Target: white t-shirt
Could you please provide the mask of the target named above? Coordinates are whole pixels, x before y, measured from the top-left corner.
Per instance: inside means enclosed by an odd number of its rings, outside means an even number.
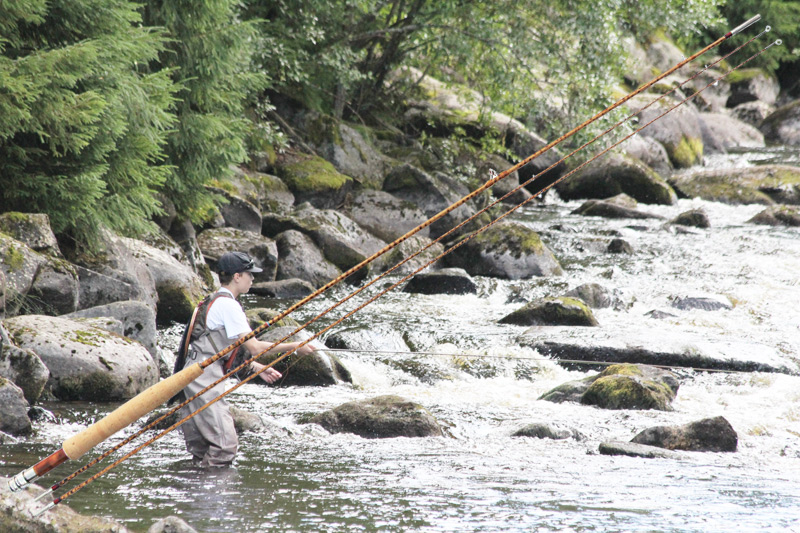
[[[224,326],[228,339],[237,339],[243,334],[249,333],[251,329],[245,314],[239,303],[234,298],[220,297],[215,300],[211,306],[206,319],[206,324],[209,329],[216,329]],[[219,292],[227,292],[232,297],[232,293],[223,287]]]

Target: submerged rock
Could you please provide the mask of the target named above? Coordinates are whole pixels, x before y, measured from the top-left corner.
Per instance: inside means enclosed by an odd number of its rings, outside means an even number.
[[[437,420],[422,406],[394,395],[386,395],[367,400],[350,402],[315,416],[311,419],[311,423],[319,424],[331,433],[353,433],[365,438],[420,437],[443,436],[443,431]]]
[[[599,446],[599,453],[603,455],[620,455],[633,457],[650,458],[675,459],[680,459],[682,456],[678,453],[654,446],[618,441],[603,442]]]
[[[738,435],[728,421],[721,416],[696,421],[682,426],[659,426],[646,429],[634,437],[631,442],[673,450],[720,452],[736,452],[738,443]]]
[[[499,320],[499,323],[521,325],[552,325],[587,326],[598,326],[598,323],[588,306],[579,299],[568,297],[557,297],[555,298],[545,298],[529,303]]]
[[[705,200],[734,204],[756,204],[771,205],[777,203],[800,204],[800,168],[786,165],[764,165],[755,167],[722,169],[674,175],[669,182],[681,196],[691,198],[699,197]]]
[[[679,387],[677,377],[670,372],[653,367],[642,365],[619,364],[610,366],[598,375],[588,377],[581,380],[566,383],[544,394],[540,399],[558,403],[569,401],[610,409],[652,409],[666,411],[672,410],[671,405]]]
[[[620,203],[601,200],[588,200],[571,213],[584,216],[595,216],[607,218],[658,219],[663,218],[659,216],[643,212],[633,208],[618,204]]]
[[[473,294],[477,293],[477,286],[470,276],[462,268],[448,268],[429,272],[422,272],[416,275],[411,279],[403,290],[404,292],[424,294]]]
[[[795,227],[800,226],[800,208],[792,206],[772,206],[757,214],[748,221],[749,223],[774,226],[780,226]]]
[[[543,439],[562,440],[574,437],[579,440],[579,434],[575,431],[562,428],[543,423],[535,423],[524,426],[511,434],[515,437],[527,437]]]
[[[669,222],[671,224],[694,227],[706,229],[710,227],[710,222],[707,213],[702,209],[692,209],[694,210],[687,211],[680,214]]]
[[[587,283],[579,286],[567,292],[566,296],[579,298],[586,303],[589,307],[598,309],[611,307],[613,300],[608,290],[604,287],[596,283]]]

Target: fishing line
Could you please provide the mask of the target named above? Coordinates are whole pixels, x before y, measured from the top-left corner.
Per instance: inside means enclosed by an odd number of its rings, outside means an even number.
[[[217,401],[245,384],[290,355],[316,338],[356,313],[388,292],[400,285],[437,260],[455,250],[469,240],[487,229],[559,182],[565,179],[667,114],[696,96],[706,89],[757,57],[773,46],[781,44],[780,39],[768,45],[723,75],[718,77],[690,96],[682,100],[627,136],[608,147],[587,161],[544,188],[536,195],[532,196],[494,220],[463,239],[435,258],[387,288],[378,293],[319,332],[299,343],[297,347],[280,356],[260,371],[249,376],[219,396],[131,451],[93,476],[55,500],[43,509],[40,513],[63,501],[143,449],[173,430]],[[253,359],[256,359],[265,352],[263,352]],[[353,297],[358,291],[349,297]]]
[[[656,103],[679,89],[718,63],[726,59],[770,30],[766,29],[733,50],[705,67],[694,75],[649,103],[634,113],[630,114],[626,117],[557,161],[547,168],[493,202],[413,254],[407,257],[362,287],[341,300],[278,341],[261,353],[249,359],[219,379],[136,432],[79,469],[69,476],[51,487],[51,492],[59,488],[69,481],[87,470],[144,433],[156,426],[181,408],[245,367],[260,357],[267,351],[292,337],[373,284],[389,275],[395,270],[432,246],[458,230],[465,225],[560,164],[564,161]],[[285,374],[303,357],[302,355],[290,365]],[[429,264],[438,260],[446,254],[442,254],[433,259]],[[271,367],[280,360],[275,360],[267,367]],[[285,357],[290,356],[294,351],[287,353]],[[578,167],[573,173],[582,168]],[[274,317],[271,322],[277,321]]]

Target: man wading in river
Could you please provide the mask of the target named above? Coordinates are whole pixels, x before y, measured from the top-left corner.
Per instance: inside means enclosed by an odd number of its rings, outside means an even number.
[[[250,290],[254,277],[253,273],[263,272],[245,252],[226,252],[219,260],[217,265],[221,287],[217,292],[206,297],[198,306],[184,334],[175,367],[176,372],[187,366],[206,360],[232,344],[241,337],[251,332],[244,310],[236,298]],[[238,448],[238,441],[230,408],[226,400],[222,399],[185,422],[182,426],[187,449],[192,455],[195,462],[205,467],[223,467],[231,464]],[[238,356],[239,362],[233,363],[237,357],[238,348],[228,356],[209,366],[202,375],[183,390],[186,399],[222,377],[229,369],[239,365],[246,358]],[[183,407],[180,412],[180,417],[186,417],[223,393],[226,387],[224,381]],[[271,344],[253,337],[242,345],[253,356],[270,348]],[[278,371],[269,368],[258,376],[268,383],[273,383],[282,376]],[[299,343],[282,343],[265,352],[270,355],[296,348]],[[311,345],[305,345],[295,352],[301,356],[316,351]],[[256,374],[266,366],[253,361],[249,369]]]

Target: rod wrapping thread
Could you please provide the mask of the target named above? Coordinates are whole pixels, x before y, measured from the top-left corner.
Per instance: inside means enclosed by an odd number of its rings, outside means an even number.
[[[203,369],[197,363],[159,382],[147,389],[80,433],[64,441],[63,449],[68,457],[73,460],[78,458],[115,433],[147,414],[179,392],[203,373]]]

